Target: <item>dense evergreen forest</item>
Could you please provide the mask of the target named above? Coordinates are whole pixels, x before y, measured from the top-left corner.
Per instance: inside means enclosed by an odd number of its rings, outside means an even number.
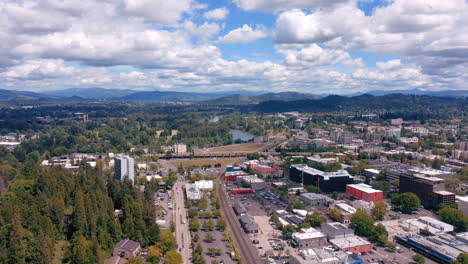
[[[63,254],[63,263],[103,263],[104,259],[109,257],[116,242],[123,238],[128,237],[147,246],[159,244],[163,253],[176,247],[173,237],[161,236],[159,228],[155,222],[155,218],[152,199],[154,191],[158,189],[157,183],[147,183],[144,194],[135,190],[130,182],[121,182],[113,180],[110,173],[103,172],[101,162],[95,169],[84,165],[76,175],[60,167],[44,168],[38,166],[38,156],[34,153],[29,153],[24,161],[20,163],[13,154],[2,155],[1,174],[6,174],[14,180],[8,191],[1,196],[0,221],[0,263],[52,263],[53,256]],[[114,212],[116,208],[123,209],[124,215],[116,219]]]
[[[468,108],[468,99],[460,99],[437,97],[416,95],[388,94],[390,95],[378,96],[366,95],[351,97],[337,96],[335,95],[316,100],[302,100],[290,102],[274,101],[270,101],[261,103],[255,107],[255,111],[271,113],[294,111],[314,113],[323,112],[339,112],[348,113],[352,115],[373,113],[381,115],[382,119],[391,118],[395,116],[403,118],[407,120],[412,119],[421,120],[434,118],[447,119],[456,116],[465,115]]]

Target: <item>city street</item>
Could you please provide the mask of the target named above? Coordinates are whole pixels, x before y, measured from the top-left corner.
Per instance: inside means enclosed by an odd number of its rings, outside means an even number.
[[[190,245],[191,239],[186,218],[186,211],[184,207],[184,196],[183,191],[184,181],[179,180],[175,184],[173,188],[174,206],[173,215],[174,215],[173,219],[176,227],[176,237],[179,248],[178,251],[183,257],[183,263],[190,263],[189,259],[191,254]]]

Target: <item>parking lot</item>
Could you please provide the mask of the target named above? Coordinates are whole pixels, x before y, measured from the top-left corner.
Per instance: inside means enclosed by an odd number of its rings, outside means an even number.
[[[373,252],[366,255],[358,256],[363,259],[364,263],[401,263],[399,264],[408,263],[412,263],[412,257],[417,253],[412,250],[402,245],[398,244],[399,248],[400,248],[398,252],[393,252],[389,251],[384,248],[375,246]],[[438,263],[425,257],[425,264],[434,264]]]
[[[207,263],[211,263],[213,261],[217,261],[218,263],[231,264],[235,264],[230,255],[229,242],[225,238],[224,231],[218,230],[216,228],[208,230],[203,230],[203,224],[208,221],[213,221],[216,225],[220,218],[212,217],[203,217],[200,215],[196,218],[198,218],[200,224],[200,228],[197,232],[192,232],[192,239],[196,233],[199,238],[196,244],[199,243],[201,246]],[[216,210],[211,203],[208,203],[207,209],[200,213],[213,212]],[[214,254],[209,252],[210,248],[220,250],[220,254]],[[207,241],[205,238],[207,234],[211,235],[212,239]]]
[[[173,217],[172,208],[172,200],[170,194],[172,193],[169,191],[167,192],[158,192],[154,194],[154,203],[156,208],[155,209],[158,222],[159,225],[164,228],[169,228],[171,222]]]

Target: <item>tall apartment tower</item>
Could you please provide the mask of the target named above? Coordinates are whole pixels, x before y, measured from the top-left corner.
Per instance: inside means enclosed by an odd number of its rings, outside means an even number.
[[[128,156],[124,155],[117,155],[114,160],[115,162],[115,179],[122,181],[126,178],[130,179],[134,184],[135,182],[135,174],[134,163],[134,159]]]

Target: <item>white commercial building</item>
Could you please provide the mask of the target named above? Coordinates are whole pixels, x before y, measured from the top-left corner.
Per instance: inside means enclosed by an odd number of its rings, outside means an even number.
[[[259,178],[255,177],[251,175],[247,176],[240,179],[244,182],[250,184],[251,188],[254,190],[260,190],[265,188],[266,186],[266,185],[265,181]]]
[[[115,164],[114,168],[115,174],[115,179],[122,181],[126,178],[130,179],[134,184],[135,182],[135,176],[134,159],[128,156],[124,155],[118,155],[114,158]]]
[[[312,228],[303,228],[298,232],[293,233],[292,236],[292,244],[300,248],[313,248],[325,246],[327,243],[327,236],[321,232],[311,227]]]
[[[201,191],[212,191],[213,189],[213,181],[211,180],[199,180],[194,182],[195,186]]]
[[[182,143],[175,143],[172,148],[173,152],[176,153],[186,153],[187,151],[187,145]]]
[[[201,200],[202,198],[202,193],[198,187],[194,184],[186,184],[185,186],[187,199],[190,200]]]
[[[297,254],[294,252],[290,254],[289,261],[290,264],[341,264],[346,262],[347,256],[346,252],[341,251],[331,252],[321,248],[316,249],[307,249],[299,250]]]
[[[467,215],[468,217],[468,196],[456,196],[458,207],[458,209],[462,211],[466,217]]]
[[[406,220],[406,224],[414,226],[420,229],[421,230],[426,230],[435,235],[443,233],[451,232],[455,229],[454,228],[453,226],[444,222],[438,220],[434,218],[426,216],[422,216],[424,217],[419,217],[415,219],[410,219]]]

